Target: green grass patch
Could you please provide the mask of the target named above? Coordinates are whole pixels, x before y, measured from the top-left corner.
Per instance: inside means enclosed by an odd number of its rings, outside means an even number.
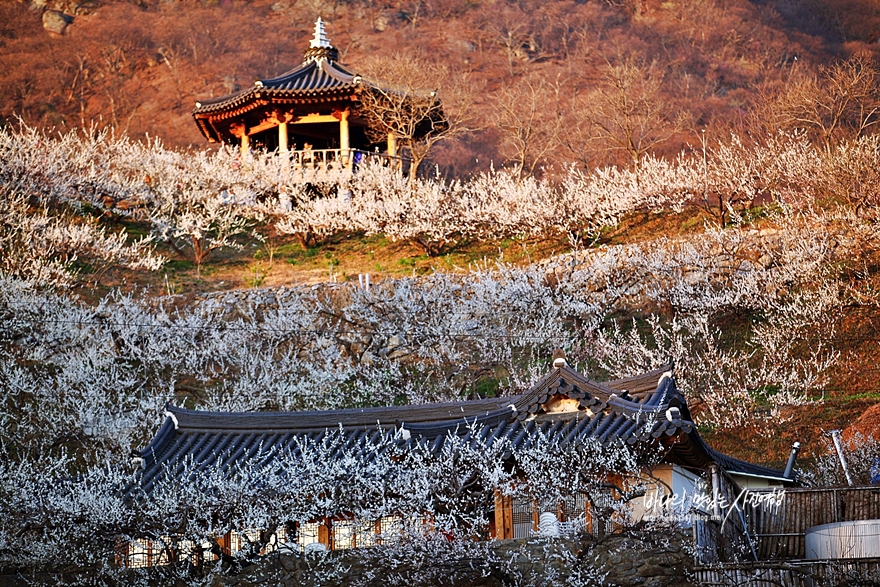
[[[847,396],[846,395],[846,399],[850,401],[857,400],[880,400],[880,392],[864,392],[856,394]]]
[[[693,215],[684,219],[679,228],[679,232],[687,232],[692,229],[701,226],[705,223],[705,218],[701,216],[697,215]]]
[[[472,387],[472,395],[481,398],[492,398],[497,397],[500,395],[499,391],[501,387],[500,379],[485,377],[477,380]]]
[[[70,265],[71,269],[81,274],[86,275],[91,274],[95,272],[95,267],[89,263],[79,260],[74,260]]]
[[[187,272],[193,270],[195,266],[193,263],[187,260],[174,259],[166,262],[164,267],[167,271],[176,272]],[[202,273],[205,273],[206,268],[210,265],[207,264],[203,264],[202,269]]]
[[[148,223],[136,222],[125,222],[123,227],[130,241],[139,239],[150,235],[152,231],[150,226]]]

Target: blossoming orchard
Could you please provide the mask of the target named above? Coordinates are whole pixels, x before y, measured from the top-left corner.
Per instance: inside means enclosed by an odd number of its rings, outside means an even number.
[[[391,166],[365,161],[355,170],[293,170],[290,152],[231,149],[178,151],[101,132],[60,133],[0,128],[0,570],[19,579],[77,584],[209,584],[275,557],[297,559],[298,571],[280,565],[264,580],[271,584],[378,585],[604,585],[610,580],[586,547],[556,549],[547,541],[597,540],[618,533],[697,537],[700,516],[735,519],[719,530],[730,550],[700,560],[707,563],[751,557],[746,521],[731,514],[738,490],[756,483],[834,482],[834,459],[803,475],[735,459],[711,448],[700,435],[750,426],[768,430],[824,402],[830,382],[853,350],[842,343],[854,310],[880,304],[867,258],[880,244],[880,140],[874,135],[843,142],[831,153],[796,132],[755,141],[733,135],[696,157],[642,158],[634,169],[568,167],[536,177],[503,168],[461,179],[405,177]],[[84,296],[110,269],[160,275],[167,262],[188,260],[199,274],[220,254],[279,235],[314,248],[341,234],[375,235],[411,243],[433,258],[474,241],[552,237],[566,244],[566,251],[529,263],[494,262],[429,275],[180,295],[119,287],[99,296]],[[690,235],[667,234],[602,245],[603,231],[636,214],[664,215],[701,207],[703,226]],[[867,476],[874,449],[848,452]]]

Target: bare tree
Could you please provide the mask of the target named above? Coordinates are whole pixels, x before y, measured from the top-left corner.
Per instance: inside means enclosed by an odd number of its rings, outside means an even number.
[[[491,22],[489,26],[495,44],[499,46],[507,59],[509,75],[514,75],[516,62],[529,61],[529,50],[534,42],[530,43],[531,33],[527,20],[519,10],[510,9],[502,13],[498,19]]]
[[[640,160],[656,146],[663,143],[687,127],[687,114],[676,107],[662,92],[663,75],[655,61],[645,67],[632,57],[618,64],[607,63],[602,69],[600,86],[577,101],[576,112],[586,125],[584,130],[591,142],[598,144],[602,150],[626,153],[634,166],[638,167]]]
[[[852,141],[844,141],[836,145],[833,154],[827,154],[823,159],[823,173],[817,174],[814,180],[819,190],[852,209],[857,215],[876,218],[880,204],[880,137],[871,134]]]
[[[793,72],[785,89],[769,103],[769,117],[779,127],[790,129],[804,129],[823,144],[827,152],[831,152],[837,139],[843,136],[860,137],[880,121],[880,73],[875,62],[867,55],[859,54],[848,59],[820,69],[818,76],[798,68]]]
[[[558,148],[560,134],[563,129],[563,120],[560,110],[560,82],[551,83],[542,77],[528,76],[511,85],[503,87],[494,97],[495,109],[494,123],[502,135],[501,151],[507,158],[515,163],[518,177],[522,178],[524,173],[533,174],[536,167]]]
[[[451,71],[444,65],[428,61],[416,56],[405,56],[397,54],[389,58],[375,58],[364,67],[367,75],[373,82],[359,94],[362,110],[373,122],[371,132],[376,142],[384,142],[388,135],[394,135],[400,147],[407,150],[411,159],[410,175],[414,180],[420,167],[435,144],[471,132],[477,128],[472,108],[478,89],[468,75]]]

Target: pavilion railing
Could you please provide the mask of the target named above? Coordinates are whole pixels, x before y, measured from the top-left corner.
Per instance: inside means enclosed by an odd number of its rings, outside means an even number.
[[[323,173],[337,171],[345,171],[356,172],[359,167],[370,164],[375,164],[390,168],[404,174],[408,174],[410,166],[409,158],[398,156],[392,156],[387,154],[356,149],[306,149],[286,152],[292,168],[297,171]]]

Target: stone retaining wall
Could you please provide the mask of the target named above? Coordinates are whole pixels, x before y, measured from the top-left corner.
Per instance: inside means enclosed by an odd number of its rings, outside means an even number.
[[[540,538],[498,541],[453,542],[434,540],[393,549],[382,547],[309,554],[271,554],[244,568],[235,569],[226,564],[222,570],[205,567],[132,569],[117,569],[108,574],[76,570],[0,575],[0,587],[23,587],[83,584],[195,587],[401,587],[693,587],[694,567],[687,536],[661,533],[656,535],[613,535],[602,539]]]
[[[342,587],[432,587],[437,586],[494,587],[567,585],[637,587],[692,587],[693,559],[681,537],[664,536],[659,539],[614,535],[597,542],[565,539],[509,540],[477,544],[458,557],[442,552],[433,557],[428,553],[417,553],[409,560],[383,560],[380,555],[364,557],[361,553],[337,552],[306,556],[291,554],[275,556],[245,570],[237,576],[217,577],[216,587],[255,587],[259,585],[278,585],[286,587],[320,587],[330,585]]]

